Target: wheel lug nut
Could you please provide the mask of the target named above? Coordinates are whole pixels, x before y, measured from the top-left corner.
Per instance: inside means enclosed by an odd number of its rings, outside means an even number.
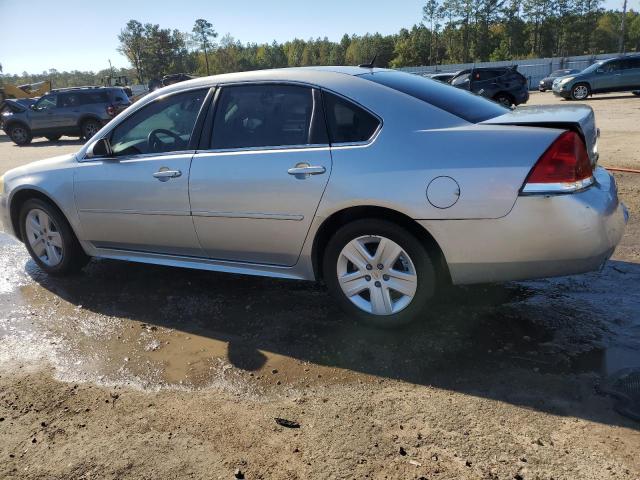
[[[373,267],[371,266],[373,265],[367,264],[366,267],[367,270],[372,270]]]
[[[365,278],[365,279],[367,282],[371,281],[371,277],[370,275],[366,275]]]
[[[375,284],[375,286],[379,288],[380,286],[381,288],[381,283],[380,281],[376,281]]]
[[[377,267],[380,271],[381,270],[384,268],[384,265],[382,264],[378,264]]]
[[[384,274],[383,276],[383,280],[388,281],[390,277],[388,276],[390,275]]]

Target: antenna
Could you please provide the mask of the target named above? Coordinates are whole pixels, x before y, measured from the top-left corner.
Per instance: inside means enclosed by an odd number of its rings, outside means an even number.
[[[368,68],[372,69],[376,66],[374,65],[378,55],[376,53],[373,58],[369,63],[361,64],[357,67],[362,68]]]

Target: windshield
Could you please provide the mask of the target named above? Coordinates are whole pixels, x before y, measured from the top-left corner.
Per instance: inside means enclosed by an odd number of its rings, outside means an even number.
[[[388,87],[406,94],[423,101],[472,123],[478,123],[507,113],[510,111],[494,102],[469,92],[438,81],[407,73],[392,71],[382,71],[359,75],[360,77]]]

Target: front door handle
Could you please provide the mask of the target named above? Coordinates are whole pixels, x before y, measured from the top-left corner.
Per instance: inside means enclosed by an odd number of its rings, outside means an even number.
[[[166,167],[162,167],[159,171],[153,173],[153,177],[154,177],[163,182],[167,181],[171,178],[176,178],[181,176],[182,172],[179,170],[171,170]]]
[[[317,175],[326,173],[326,168],[323,166],[312,166],[307,163],[298,163],[295,167],[288,169],[288,174],[304,178],[308,177],[310,175]]]

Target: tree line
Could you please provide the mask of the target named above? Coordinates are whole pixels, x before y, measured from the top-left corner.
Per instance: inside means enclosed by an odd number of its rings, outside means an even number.
[[[130,19],[118,36],[118,50],[128,58],[132,68],[114,73],[128,75],[139,83],[145,83],[171,73],[188,73],[203,75],[267,68],[321,65],[355,65],[368,62],[376,55],[376,66],[396,68],[402,67],[564,56],[617,52],[621,46],[624,51],[640,51],[640,13],[633,11],[623,12],[601,9],[602,0],[427,0],[423,7],[421,22],[390,35],[375,33],[345,35],[337,42],[326,38],[296,39],[280,43],[243,43],[227,34],[219,38],[213,24],[205,19],[197,19],[190,33]],[[38,75],[3,75],[7,83],[24,83],[52,77],[56,86],[62,86],[98,83],[110,70],[98,72],[59,72],[51,70]]]

